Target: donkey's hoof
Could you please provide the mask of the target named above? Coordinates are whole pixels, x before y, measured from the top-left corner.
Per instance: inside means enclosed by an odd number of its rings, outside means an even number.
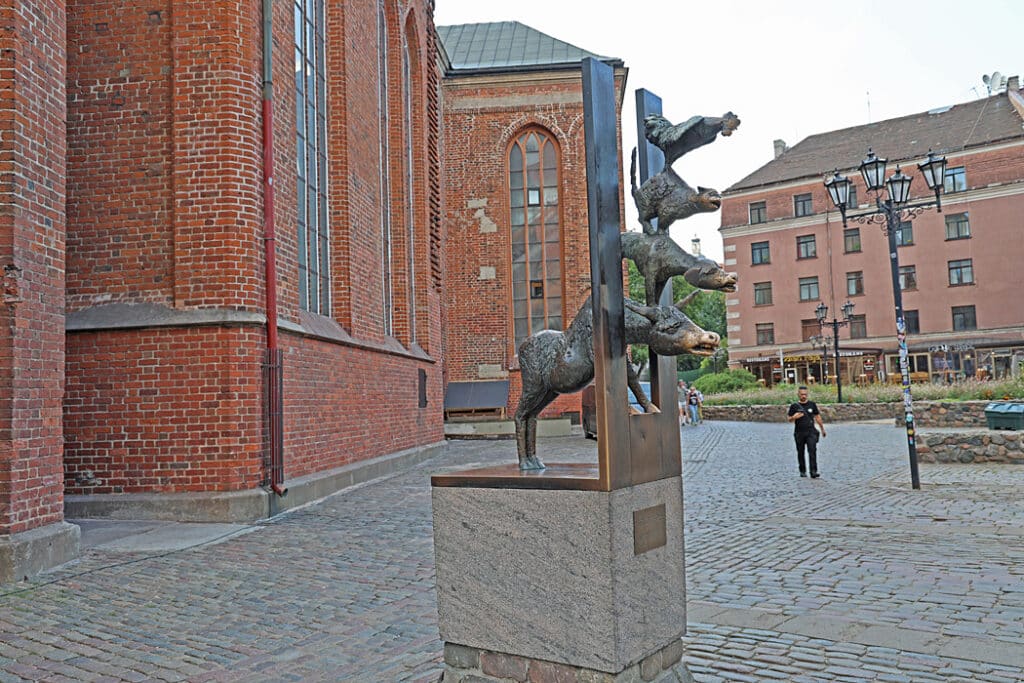
[[[520,461],[519,466],[520,470],[526,471],[535,470],[542,470],[547,467],[535,456],[533,457],[526,458]]]

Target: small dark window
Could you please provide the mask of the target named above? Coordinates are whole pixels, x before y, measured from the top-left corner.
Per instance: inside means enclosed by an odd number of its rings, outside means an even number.
[[[912,266],[901,266],[899,269],[899,282],[901,290],[912,290],[917,288],[916,281],[916,266],[910,265]]]
[[[968,306],[962,306],[952,307],[953,331],[963,330],[972,330],[977,329],[977,323],[976,319],[975,306],[972,305]]]
[[[912,221],[903,221],[897,228],[895,234],[896,242],[897,246],[909,246],[914,244]]]
[[[794,195],[794,216],[799,217],[810,215],[813,213],[812,204],[812,196],[809,192],[808,194]]]
[[[847,285],[847,295],[852,296],[862,295],[864,291],[863,271],[856,271],[846,273]]]
[[[866,315],[862,314],[857,315],[851,315],[849,322],[851,339],[861,339],[867,337],[866,322]]]
[[[904,310],[904,320],[906,328],[906,332],[909,334],[920,334],[919,311],[917,310]]]
[[[772,282],[762,282],[760,283],[754,283],[754,305],[770,305],[773,303],[772,296]]]
[[[530,299],[544,299],[544,285],[542,280],[530,280]]]
[[[965,173],[965,169],[962,165],[961,167],[948,168],[945,170],[944,183],[944,193],[950,193],[960,192],[967,189]]]
[[[770,263],[770,259],[769,242],[765,241],[751,244],[752,264],[754,265]]]
[[[972,259],[964,259],[960,260],[948,261],[949,284],[952,286],[970,284],[974,283]]]
[[[766,202],[762,201],[760,202],[754,202],[749,204],[749,220],[750,224],[764,223],[767,219],[766,210]]]
[[[756,342],[759,345],[769,345],[774,344],[774,323],[756,323],[756,333],[757,337]]]
[[[802,341],[810,341],[813,337],[821,335],[821,325],[816,318],[813,319],[801,319],[801,337]]]
[[[799,297],[800,301],[816,300],[819,299],[819,291],[818,276],[813,277],[799,278]]]
[[[958,214],[947,215],[945,219],[946,239],[948,240],[965,239],[971,236],[969,220],[967,212]]]
[[[802,236],[798,236],[797,239],[798,259],[815,258],[816,256],[816,239],[814,235],[806,235]]]
[[[861,240],[859,228],[849,228],[844,230],[844,250],[846,253],[859,252],[861,251]]]

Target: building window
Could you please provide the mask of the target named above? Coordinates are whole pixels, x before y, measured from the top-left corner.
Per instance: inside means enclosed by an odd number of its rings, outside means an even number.
[[[813,213],[812,206],[812,195],[808,192],[807,194],[794,195],[794,216],[799,217],[810,215]]]
[[[798,259],[815,258],[816,256],[816,239],[814,235],[806,235],[802,236],[798,236],[797,241]]]
[[[750,224],[764,223],[767,219],[766,210],[766,202],[761,201],[759,202],[754,202],[749,204],[749,220]]]
[[[510,218],[512,253],[512,290],[515,349],[525,338],[544,329],[562,330],[561,230],[558,191],[559,151],[553,138],[541,130],[529,129],[513,142],[509,152],[509,186],[511,214]]]
[[[970,284],[974,283],[973,272],[972,259],[964,259],[960,260],[948,261],[949,284],[952,286]]]
[[[859,252],[861,251],[861,241],[859,228],[849,228],[844,230],[844,252],[848,253]]]
[[[847,292],[848,296],[854,296],[863,295],[864,291],[863,271],[855,271],[846,273],[847,287]]]
[[[751,245],[752,263],[754,265],[765,264],[770,263],[770,259],[769,242],[765,241],[763,242],[756,242]]]
[[[412,57],[407,41],[403,41],[402,59],[403,139],[405,150],[405,212],[406,234],[406,278],[409,338],[410,343],[417,343],[416,290],[416,215],[415,198],[416,176],[414,133],[413,100],[414,98]]]
[[[904,321],[906,328],[906,332],[909,334],[920,334],[919,311],[917,310],[904,310]]]
[[[967,330],[973,330],[977,329],[977,324],[975,310],[975,306],[972,305],[968,306],[962,306],[952,307],[953,331]]]
[[[297,158],[297,242],[299,302],[302,309],[325,315],[330,315],[330,298],[329,235],[327,197],[327,125],[324,8],[323,0],[312,2],[297,2],[293,5],[295,33],[296,142]]]
[[[916,281],[916,267],[912,265],[910,266],[901,266],[899,269],[899,284],[901,290],[913,290],[917,288]]]
[[[802,341],[810,341],[813,337],[820,336],[822,332],[821,324],[815,319],[801,319],[801,337]]]
[[[775,343],[774,332],[774,323],[756,323],[756,341],[757,345],[770,345]]]
[[[945,218],[946,240],[966,239],[971,236],[969,221],[967,212],[958,214],[948,215]]]
[[[857,315],[851,315],[849,322],[851,339],[862,339],[867,337],[866,322],[866,315],[862,314]]]
[[[852,182],[848,187],[847,209],[853,209],[858,208],[859,204],[857,196],[857,187]]]
[[[818,276],[799,278],[799,301],[815,300],[819,299],[819,293]]]
[[[760,283],[754,283],[754,305],[770,305],[773,303],[772,296],[772,282],[762,282]]]
[[[913,236],[913,227],[911,221],[904,221],[900,223],[895,232],[895,240],[897,246],[908,246],[913,245],[914,241]]]
[[[946,169],[944,179],[944,193],[950,193],[960,192],[967,189],[965,174],[965,168],[961,166]]]

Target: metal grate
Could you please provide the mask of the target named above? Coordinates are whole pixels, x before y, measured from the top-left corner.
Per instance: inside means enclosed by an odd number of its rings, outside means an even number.
[[[283,352],[279,349],[267,349],[264,363],[262,365],[263,391],[263,478],[260,485],[270,487],[276,490],[280,489],[284,480],[283,463]]]

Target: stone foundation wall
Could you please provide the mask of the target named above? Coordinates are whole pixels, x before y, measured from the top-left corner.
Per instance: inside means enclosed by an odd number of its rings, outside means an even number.
[[[918,427],[986,427],[984,410],[990,401],[932,402],[914,402],[915,421]],[[896,425],[902,425],[904,418],[902,403],[846,403],[842,404],[819,404],[823,419],[826,423],[881,419],[893,419]],[[705,419],[735,421],[782,422],[786,421],[787,405],[750,405],[716,406],[705,405],[702,410]]]
[[[684,650],[682,640],[676,641],[619,674],[614,674],[552,662],[489,651],[451,643],[444,643],[444,672],[440,682],[447,683],[547,683],[675,683],[681,680],[687,683],[693,683],[693,679],[681,660]]]
[[[921,462],[932,463],[987,463],[1024,464],[1024,433],[1016,431],[998,431],[983,429],[973,429],[953,432],[918,432],[917,452]]]

